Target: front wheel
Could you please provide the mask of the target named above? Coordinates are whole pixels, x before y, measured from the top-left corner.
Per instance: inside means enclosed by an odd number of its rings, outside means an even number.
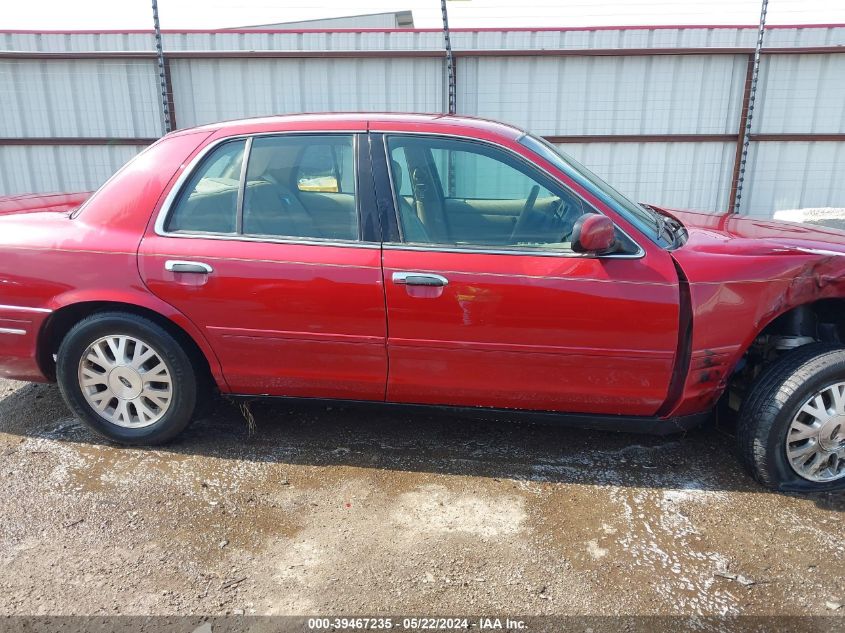
[[[69,407],[94,432],[106,438],[123,444],[150,445],[163,443],[180,433],[191,421],[197,401],[197,376],[188,356],[173,336],[153,321],[134,314],[115,312],[93,314],[73,327],[61,343],[57,356],[57,377],[60,389]]]
[[[784,356],[761,374],[743,404],[738,424],[739,455],[754,477],[765,486],[783,491],[812,492],[832,491],[845,489],[845,348],[823,344],[812,344],[800,348]]]

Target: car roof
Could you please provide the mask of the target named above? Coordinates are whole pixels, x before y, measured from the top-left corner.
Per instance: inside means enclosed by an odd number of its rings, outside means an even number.
[[[472,132],[484,135],[500,135],[515,140],[526,133],[521,128],[496,121],[473,117],[432,113],[389,113],[370,112],[366,113],[306,113],[233,120],[203,125],[194,128],[178,130],[177,134],[200,131],[218,132],[218,137],[238,134],[265,133],[277,131],[368,131],[423,131],[434,132],[441,131],[445,133]]]

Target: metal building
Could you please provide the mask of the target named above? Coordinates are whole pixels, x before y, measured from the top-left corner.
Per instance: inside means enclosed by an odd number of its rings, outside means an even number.
[[[501,119],[542,134],[636,199],[676,207],[722,212],[732,207],[744,118],[748,107],[751,63],[757,28],[748,26],[541,29],[452,29],[452,43],[457,66],[457,113]],[[171,114],[180,128],[223,119],[307,111],[445,111],[447,96],[442,32],[435,29],[286,29],[249,28],[212,31],[164,31],[163,38]],[[93,189],[126,160],[163,133],[162,107],[153,35],[150,31],[112,32],[45,32],[0,31],[0,194]],[[771,27],[766,35],[740,212],[769,218],[775,210],[845,205],[845,25]]]
[[[235,30],[244,29],[275,29],[284,30],[354,28],[358,29],[369,28],[406,28],[410,29],[414,28],[413,16],[411,11],[398,11],[328,18],[315,19],[291,22],[235,27]]]

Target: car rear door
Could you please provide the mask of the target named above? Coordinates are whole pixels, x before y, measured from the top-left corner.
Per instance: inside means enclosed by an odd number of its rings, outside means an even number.
[[[575,254],[565,240],[577,216],[597,209],[559,182],[507,149],[471,140],[387,133],[373,136],[374,171],[384,207],[390,209],[383,219],[386,229],[383,258],[389,334],[388,345],[390,368],[387,393],[388,401],[562,411],[593,414],[654,415],[668,396],[678,338],[679,286],[669,254],[658,248],[643,248],[621,232],[627,251],[600,258]]]
[[[230,390],[234,393],[383,400],[386,380],[385,316],[379,240],[372,223],[375,201],[368,160],[358,161],[359,135],[347,133],[297,133],[223,139],[210,144],[193,161],[168,196],[154,227],[150,227],[141,245],[138,259],[142,278],[152,292],[184,313],[205,333],[219,359]]]

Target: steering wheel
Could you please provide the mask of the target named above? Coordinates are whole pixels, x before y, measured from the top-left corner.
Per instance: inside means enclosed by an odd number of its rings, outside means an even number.
[[[570,218],[570,205],[560,198],[553,202],[550,213],[556,224],[556,228],[560,229],[562,233],[560,241],[565,242],[569,240],[574,229],[575,220]],[[575,218],[579,217],[576,214]]]
[[[534,207],[539,194],[540,189],[539,185],[534,185],[531,189],[525,204],[513,228],[510,239],[511,243],[514,243],[517,238],[525,228],[529,221],[530,215]]]

